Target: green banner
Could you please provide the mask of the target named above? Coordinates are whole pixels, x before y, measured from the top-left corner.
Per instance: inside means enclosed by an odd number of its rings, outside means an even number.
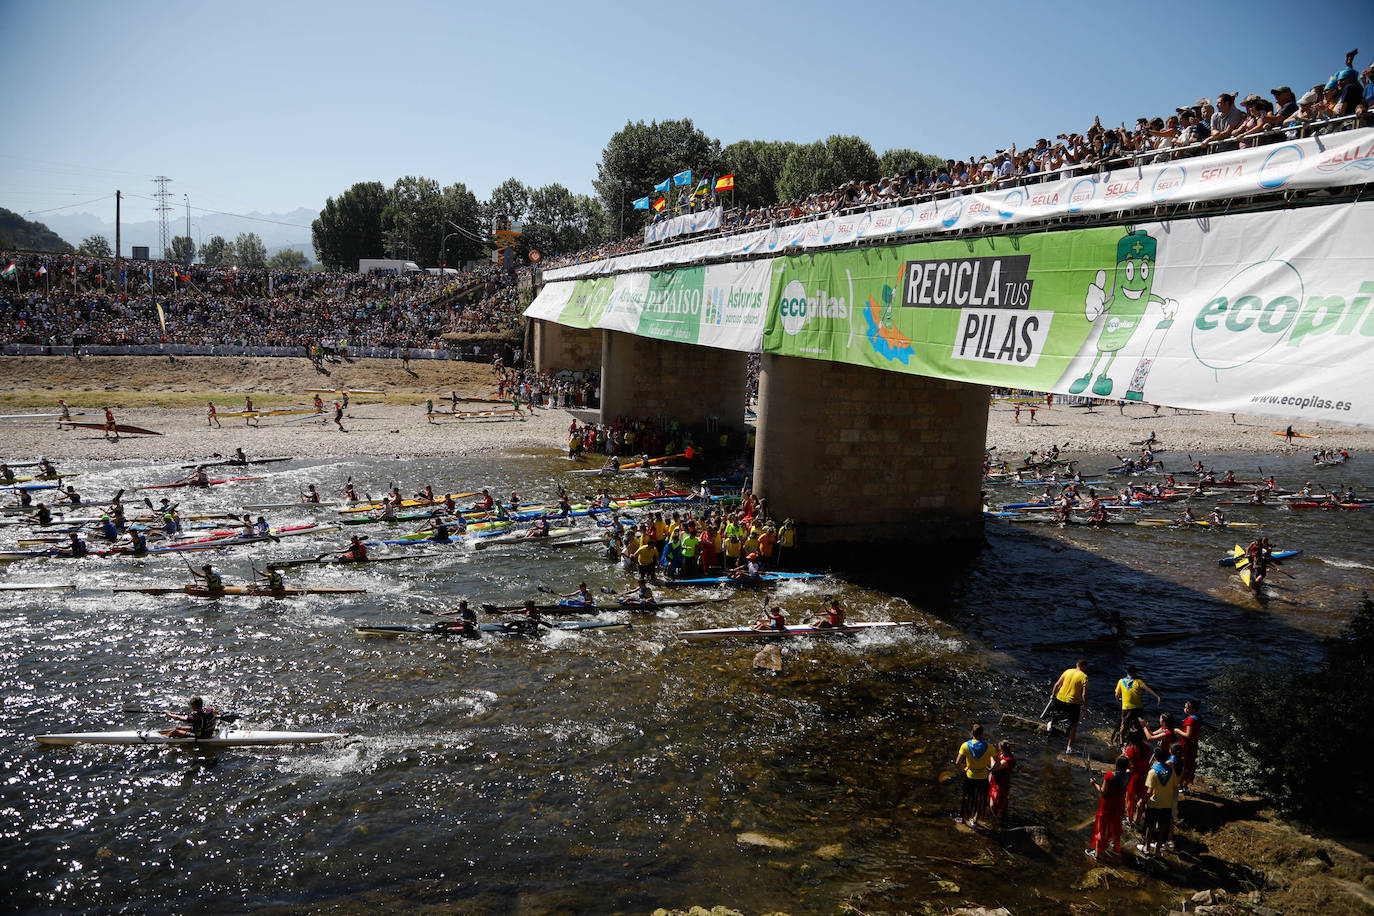
[[[615,277],[578,280],[569,299],[561,311],[557,320],[561,324],[586,329],[597,327],[605,310],[614,288]]]
[[[650,277],[649,291],[641,313],[637,331],[639,335],[664,340],[688,343],[697,343],[702,311],[705,267],[698,267],[653,272]]]
[[[1054,386],[1095,328],[1085,313],[1085,296],[1103,271],[1116,274],[1110,330],[1104,330],[1099,346],[1120,348],[1134,332],[1152,301],[1149,277],[1155,242],[1149,235],[1108,228],[927,243],[857,251],[778,258],[773,263],[764,352],[823,359],[923,375],[1042,390]]]

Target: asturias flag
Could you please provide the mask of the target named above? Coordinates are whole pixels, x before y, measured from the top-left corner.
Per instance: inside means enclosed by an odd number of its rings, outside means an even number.
[[[654,191],[661,193],[667,193],[670,186],[671,179],[666,179],[654,186]]]
[[[692,181],[692,171],[688,169],[674,175],[672,179],[673,185],[677,187],[689,186]]]
[[[659,198],[653,202],[653,208],[656,212],[661,211],[666,207],[666,198]]]
[[[0,278],[5,278],[7,279],[16,275],[17,271],[16,262],[10,261],[7,267],[2,271],[0,271]]]
[[[650,208],[650,201],[647,196],[633,201],[633,209],[644,209],[646,210]]]
[[[724,190],[733,190],[734,186],[734,174],[728,174],[718,178],[715,183],[715,191],[718,192]]]

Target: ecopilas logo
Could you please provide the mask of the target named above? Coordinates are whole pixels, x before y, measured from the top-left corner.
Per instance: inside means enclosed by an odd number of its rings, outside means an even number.
[[[1267,260],[1247,266],[1222,285],[1198,312],[1191,326],[1191,347],[1200,363],[1216,370],[1232,369],[1254,362],[1279,344],[1297,348],[1323,337],[1345,337],[1356,333],[1374,338],[1374,280],[1362,280],[1352,296],[1309,294],[1298,268],[1284,260]]]
[[[785,286],[779,304],[779,313],[785,332],[791,336],[797,335],[812,320],[818,318],[830,318],[847,319],[849,315],[848,305],[844,297],[831,297],[826,290],[819,290],[815,296],[808,296],[804,284],[799,280],[794,279]]]

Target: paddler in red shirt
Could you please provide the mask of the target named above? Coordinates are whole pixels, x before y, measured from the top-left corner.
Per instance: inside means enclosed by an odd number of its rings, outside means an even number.
[[[112,433],[114,438],[118,439],[117,424],[111,409],[107,406],[103,408],[105,415],[105,423],[104,432],[106,437],[110,437]]]
[[[760,617],[758,622],[753,629],[757,631],[766,631],[775,630],[785,632],[787,628],[784,611],[778,605],[769,609],[767,615]]]
[[[350,562],[361,563],[367,562],[368,555],[366,546],[359,535],[351,535],[349,548],[341,555],[339,559]]]
[[[815,628],[836,628],[845,626],[845,614],[837,598],[830,597],[828,606],[824,610],[825,616],[813,621],[811,625]]]

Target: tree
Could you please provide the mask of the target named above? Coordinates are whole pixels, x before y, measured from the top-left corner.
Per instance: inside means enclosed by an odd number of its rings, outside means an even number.
[[[78,247],[77,252],[82,255],[93,257],[109,258],[113,256],[112,248],[109,242],[103,235],[91,235],[84,239]]]
[[[943,165],[944,161],[941,157],[908,149],[897,148],[885,151],[879,158],[879,169],[882,176],[895,176],[905,174],[909,169],[924,170],[936,168]]]
[[[287,248],[274,253],[267,261],[267,266],[274,270],[299,270],[310,262],[306,255],[298,250]]]
[[[792,199],[818,192],[831,190],[849,181],[872,181],[879,177],[879,159],[867,142],[856,136],[831,135],[826,141],[798,147],[788,155],[778,182],[779,199]]]
[[[488,224],[494,217],[507,217],[513,223],[523,224],[528,216],[531,204],[531,190],[516,178],[511,177],[493,189],[489,198],[483,208],[483,218]]]
[[[240,233],[234,243],[234,262],[239,266],[247,268],[262,268],[266,266],[266,251],[264,243],[258,235],[251,233]]]
[[[70,253],[75,249],[42,223],[27,220],[15,212],[0,207],[0,250],[11,250],[15,249],[59,253]]]
[[[798,148],[799,144],[788,141],[770,141],[742,140],[727,146],[722,152],[723,164],[721,173],[734,174],[734,189],[733,200],[740,206],[766,206],[779,202],[778,184],[784,164],[792,151]]]
[[[384,249],[389,257],[411,259],[424,266],[439,264],[441,257],[451,262],[478,258],[483,246],[480,224],[480,206],[474,193],[460,182],[441,189],[437,181],[423,177],[407,176],[398,180],[388,192],[381,219]]]
[[[312,242],[319,261],[330,270],[356,270],[359,259],[380,257],[383,251],[382,213],[387,203],[387,191],[379,181],[357,183],[336,198],[329,198],[317,219],[312,224]]]
[[[579,251],[594,243],[599,238],[603,213],[599,204],[584,195],[575,195],[562,185],[555,183],[531,192],[529,211],[521,241],[522,252],[527,254],[532,248],[551,255]]]
[[[646,196],[654,196],[654,185],[686,169],[692,169],[695,180],[703,175],[722,174],[723,161],[719,141],[708,136],[687,119],[658,122],[630,122],[611,137],[603,151],[594,184],[610,223],[619,235],[622,219],[626,234],[636,233],[643,226],[649,211],[632,209],[633,200]]]
[[[174,236],[171,241],[171,247],[164,252],[164,260],[188,266],[194,262],[196,250],[194,240],[187,236]]]
[[[200,259],[202,263],[211,266],[219,266],[227,264],[232,261],[229,243],[221,236],[215,235],[200,248]]]

